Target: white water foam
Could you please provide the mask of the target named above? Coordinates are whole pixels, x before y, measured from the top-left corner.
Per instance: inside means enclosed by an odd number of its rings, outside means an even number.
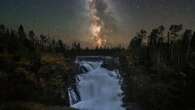
[[[124,108],[122,106],[122,93],[120,81],[120,77],[117,72],[118,71],[111,71],[101,67],[102,62],[96,62],[82,61],[78,63],[82,66],[86,68],[87,72],[83,74],[79,74],[77,77],[76,87],[79,94],[80,100],[77,102],[73,104],[74,103],[71,103],[71,107],[76,108],[80,110],[124,110]],[[76,99],[71,99],[76,97],[74,92],[70,90],[69,91],[69,95],[70,101]]]

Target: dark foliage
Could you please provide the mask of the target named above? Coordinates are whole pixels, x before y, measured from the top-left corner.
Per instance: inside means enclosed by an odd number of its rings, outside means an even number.
[[[191,30],[187,29],[183,31],[183,25],[173,25],[166,31],[164,26],[160,26],[154,29],[149,33],[142,29],[131,41],[127,49],[119,47],[111,48],[106,47],[102,48],[91,49],[87,48],[83,49],[80,43],[76,42],[73,42],[71,47],[64,44],[62,40],[55,40],[43,35],[37,36],[32,30],[26,33],[23,26],[19,26],[18,30],[7,29],[4,25],[0,25],[0,101],[3,102],[12,100],[33,101],[37,101],[42,103],[63,105],[65,101],[67,105],[68,105],[67,89],[73,81],[74,74],[74,67],[72,63],[76,56],[99,56],[97,55],[120,57],[120,68],[123,79],[124,100],[126,108],[133,110],[133,109],[154,110],[191,110],[195,108],[194,104],[195,82],[194,83],[195,75],[195,33]],[[113,64],[110,68],[114,67]]]
[[[189,110],[194,109],[194,104],[195,102],[194,97],[195,83],[193,80],[195,77],[195,65],[194,34],[191,30],[185,30],[184,33],[180,33],[184,26],[180,25],[172,25],[166,35],[164,26],[160,26],[157,28],[152,30],[150,34],[143,30],[140,31],[131,41],[127,51],[121,56],[121,71],[123,71],[124,83],[123,89],[125,90],[125,98],[126,106],[131,106],[131,103],[135,103],[140,105],[145,110],[185,110]]]

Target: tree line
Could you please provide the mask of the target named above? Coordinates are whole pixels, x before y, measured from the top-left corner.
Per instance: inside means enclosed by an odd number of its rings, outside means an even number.
[[[171,25],[167,31],[164,26],[160,26],[152,30],[150,33],[143,29],[131,40],[127,50],[121,55],[120,59],[121,67],[121,71],[123,78],[123,88],[125,96],[124,99],[127,107],[129,103],[135,103],[135,107],[140,106],[145,110],[189,110],[194,109],[194,93],[195,87],[194,89],[195,81],[194,83],[195,73],[195,31],[188,29],[184,29],[183,25]]]
[[[7,53],[21,55],[30,55],[37,54],[41,52],[64,53],[63,54],[71,56],[71,55],[75,56],[78,55],[82,55],[86,54],[90,55],[95,54],[93,55],[100,54],[107,54],[112,55],[112,51],[119,51],[123,49],[125,49],[120,46],[114,47],[108,48],[110,47],[104,47],[92,49],[88,48],[90,47],[83,48],[79,42],[73,42],[71,46],[67,45],[61,40],[55,40],[54,37],[49,37],[43,34],[37,36],[33,30],[31,30],[28,32],[27,33],[22,25],[21,24],[17,30],[15,30],[7,28],[6,27],[5,25],[1,24],[0,27],[0,52],[3,53]]]
[[[169,65],[176,65],[180,66],[185,65],[190,63],[191,59],[194,55],[195,49],[195,32],[189,29],[187,29],[183,32],[182,33],[183,27],[183,25],[171,25],[167,32],[166,30],[165,32],[165,27],[161,25],[155,29],[153,29],[151,33],[147,33],[147,31],[143,30],[140,31],[131,41],[128,48],[132,57],[132,60],[137,61],[138,65],[140,63],[151,65],[155,65],[157,67],[163,63],[165,63]]]
[[[22,53],[24,54],[29,52],[40,51],[60,52],[64,52],[68,47],[68,46],[64,44],[62,40],[56,40],[52,39],[47,36],[42,34],[39,36],[37,36],[33,30],[29,31],[30,32],[25,32],[24,28],[21,24],[17,30],[9,29],[5,27],[6,26],[2,24],[1,26],[0,24],[0,52],[15,53],[21,54]]]

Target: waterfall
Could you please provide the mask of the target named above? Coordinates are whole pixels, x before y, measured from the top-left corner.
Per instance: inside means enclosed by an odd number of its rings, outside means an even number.
[[[78,62],[81,70],[82,67],[82,70],[83,74],[80,74],[76,76],[76,84],[75,89],[73,89],[69,88],[69,93],[70,103],[71,107],[76,108],[80,110],[123,110],[122,103],[122,99],[121,80],[120,76],[117,71],[111,71],[105,68],[101,67],[103,61],[89,61],[85,60],[87,61],[80,61]]]

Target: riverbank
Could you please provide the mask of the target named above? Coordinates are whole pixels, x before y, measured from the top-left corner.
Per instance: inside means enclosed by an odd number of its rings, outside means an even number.
[[[69,102],[67,93],[67,89],[71,82],[72,68],[72,62],[70,58],[65,58],[63,54],[42,53],[39,58],[27,58],[23,57],[18,59],[17,56],[9,54],[1,54],[0,57],[0,94],[1,110],[12,110],[14,107],[14,110],[56,110],[51,108],[66,108],[63,106],[68,106]],[[31,107],[32,104],[35,108]]]
[[[185,66],[187,67],[179,68],[174,66],[176,65],[168,65],[161,62],[161,64],[156,70],[156,65],[150,65],[140,64],[133,62],[129,57],[131,56],[121,56],[120,59],[120,73],[124,80],[123,81],[123,86],[122,86],[124,93],[124,106],[129,110],[185,110],[193,110],[194,108],[194,82],[193,78],[195,77],[194,74],[195,68],[193,68],[188,65]]]
[[[69,107],[62,106],[58,106],[46,105],[38,103],[30,102],[6,102],[8,103],[4,103],[0,104],[0,109],[3,110],[77,110]]]

